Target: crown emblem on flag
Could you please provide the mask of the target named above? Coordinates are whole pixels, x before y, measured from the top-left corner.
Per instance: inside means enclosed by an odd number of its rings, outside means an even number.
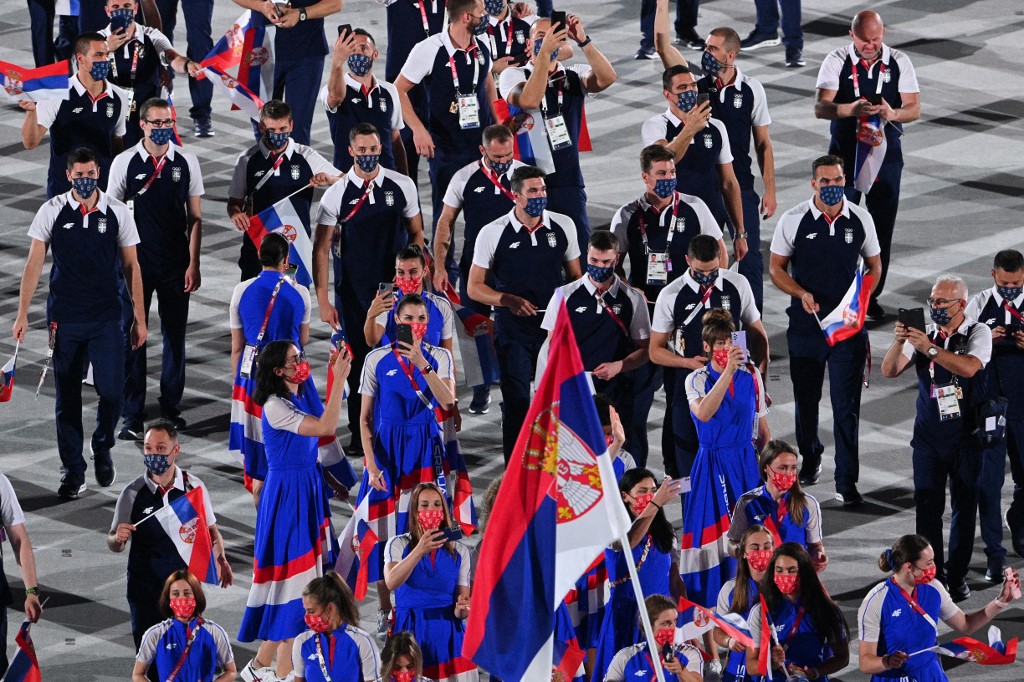
[[[540,414],[532,425],[522,466],[529,470],[540,470],[552,475],[555,479],[549,493],[557,502],[557,523],[569,522],[584,514],[600,501],[603,495],[597,459],[583,441],[558,418],[557,411],[559,403],[555,402],[551,407]]]
[[[265,47],[259,46],[261,47],[254,47],[248,55],[248,64],[253,65],[262,66],[268,62],[270,57],[269,51]]]
[[[23,93],[23,81],[22,83],[23,74],[13,69],[10,69],[5,74],[5,80],[4,89],[11,95],[18,95]]]
[[[221,75],[221,80],[224,85],[229,88],[234,89],[239,83],[227,73]]]
[[[284,225],[281,229],[281,234],[291,243],[295,241],[297,237],[297,232],[295,227],[291,225]]]
[[[195,517],[180,526],[179,533],[181,540],[187,544],[193,544],[196,538],[199,518]]]

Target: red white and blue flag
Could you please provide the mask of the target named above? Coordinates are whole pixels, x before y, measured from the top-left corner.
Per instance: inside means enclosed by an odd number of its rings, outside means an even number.
[[[949,643],[939,644],[927,650],[943,655],[983,665],[1004,665],[1014,663],[1016,658],[1018,639],[1014,638],[1004,644],[1002,640],[1001,630],[993,625],[988,631],[989,645],[968,637],[958,638]]]
[[[191,573],[203,583],[218,584],[217,573],[207,519],[202,488],[194,488],[184,495],[172,501],[153,514],[169,537]]]
[[[3,678],[4,682],[41,682],[41,674],[33,643],[29,631],[32,623],[25,619],[16,637],[17,652],[11,661],[6,674]]]
[[[878,175],[884,160],[887,148],[887,142],[884,129],[886,122],[882,120],[879,113],[859,119],[854,168],[854,188],[863,193],[869,192]]]
[[[274,50],[276,27],[266,21],[263,16],[259,14],[245,32],[238,74],[238,78],[249,90],[265,100],[272,98],[275,54]]]
[[[24,68],[11,63],[0,61],[0,96],[4,101],[15,102],[29,100],[36,102],[44,100],[67,100],[69,95],[69,79],[70,73],[68,59],[38,68]]]
[[[684,636],[677,637],[677,641],[684,641],[697,638],[706,631],[717,625],[730,636],[737,641],[749,647],[753,647],[754,643],[746,619],[737,613],[718,614],[712,610],[694,603],[682,596],[679,600],[678,610],[681,616],[689,612],[691,623],[683,626]]]
[[[312,284],[312,244],[301,219],[288,197],[270,206],[251,218],[247,233],[258,250],[264,236],[276,231],[287,239],[290,245],[289,252],[289,262],[298,267],[294,277],[298,284],[308,287]]]
[[[240,65],[246,31],[253,26],[253,12],[247,9],[223,35],[200,63],[204,67],[213,66],[223,72]],[[202,74],[197,77],[201,78]]]
[[[549,173],[554,171],[554,162],[543,120],[538,120],[526,110],[510,104],[505,99],[500,99],[495,102],[495,110],[500,123],[510,129],[514,135],[514,157],[526,164],[538,167]],[[581,115],[581,126],[579,138],[576,143],[580,152],[592,152],[592,144],[584,110]]]
[[[16,362],[20,346],[20,341],[16,347],[14,355],[0,370],[2,373],[2,386],[0,386],[0,402],[7,402],[11,400],[15,379]]]
[[[629,527],[629,519],[618,497],[614,471],[563,299],[558,301],[559,309],[548,365],[538,387],[503,480],[482,544],[462,655],[503,680],[551,680],[554,656],[553,634],[556,610],[578,579],[614,539],[624,537]]]
[[[863,327],[874,279],[871,275],[866,275],[863,264],[859,264],[854,279],[848,290],[834,310],[824,317],[819,319],[819,323],[829,345],[832,346],[859,333]]]
[[[215,66],[207,66],[203,71],[217,90],[225,94],[231,103],[246,114],[253,120],[258,120],[263,101],[253,92],[241,82]]]

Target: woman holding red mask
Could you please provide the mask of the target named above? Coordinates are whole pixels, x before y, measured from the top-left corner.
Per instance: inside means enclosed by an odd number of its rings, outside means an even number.
[[[685,593],[679,578],[678,561],[678,549],[675,533],[663,510],[664,505],[678,498],[681,483],[666,479],[659,488],[653,473],[646,469],[639,468],[626,471],[619,481],[619,493],[633,522],[628,534],[630,549],[640,582],[641,593],[647,595],[670,594],[677,598]],[[617,652],[644,639],[638,623],[639,609],[623,550],[617,543],[605,551],[604,563],[607,570],[610,592],[596,644],[592,680],[601,682],[605,671]]]
[[[737,577],[726,582],[719,593],[717,608],[718,614],[735,613],[747,619],[754,604],[759,602],[759,586],[768,568],[773,554],[774,542],[771,534],[762,526],[754,524],[748,527],[741,537],[737,552]],[[746,671],[746,647],[719,627],[715,627],[713,633],[714,641],[729,652],[728,660],[721,677],[723,682],[745,682],[753,678]]]
[[[408,632],[399,632],[392,636],[382,650],[382,671],[381,682],[418,682],[422,673],[423,663],[422,653],[413,635]]]
[[[1020,580],[1015,570],[1008,568],[1000,594],[983,608],[967,615],[955,605],[943,585],[937,580],[933,549],[925,538],[919,535],[905,535],[880,555],[878,563],[880,570],[891,574],[887,580],[873,588],[864,599],[858,613],[860,632],[859,664],[861,672],[871,674],[874,681],[908,679],[924,682],[945,682],[947,678],[936,654],[927,650],[937,644],[936,624],[940,619],[961,635],[969,635],[986,624],[1019,596]]]
[[[337,573],[329,571],[322,577],[316,578],[307,585],[302,594],[307,630],[295,639],[292,654],[295,682],[376,682],[380,672],[380,657],[373,636],[358,627],[359,617],[358,608],[349,588]]]
[[[436,483],[464,533],[471,534],[476,525],[471,486],[463,457],[457,445],[449,443],[441,426],[455,402],[454,370],[451,352],[425,341],[430,315],[423,300],[417,294],[407,294],[401,299],[395,315],[399,324],[408,326],[414,341],[412,345],[400,341],[371,350],[365,361],[359,391],[362,395],[361,436],[365,466],[358,505],[369,505],[376,540],[366,556],[360,556],[360,566],[365,568],[368,583],[376,582],[380,606],[377,635],[383,639],[387,632],[391,608],[390,593],[384,582],[384,549],[391,536],[409,530],[407,509],[414,510],[408,500],[417,483]]]
[[[197,578],[186,569],[173,572],[166,580],[159,601],[160,610],[168,619],[150,628],[143,636],[132,674],[132,682],[148,682],[147,672],[154,661],[160,681],[173,679],[206,682],[228,682],[235,679],[237,672],[229,639],[222,627],[202,617],[206,604],[205,595]],[[222,670],[219,676],[215,674],[218,668]]]
[[[451,531],[453,523],[447,504],[438,486],[432,483],[420,483],[413,489],[409,509],[409,532],[390,539],[385,550],[384,578],[388,589],[394,592],[395,600],[394,632],[411,632],[419,644],[423,657],[423,676],[439,682],[462,682],[479,679],[476,667],[461,655],[465,620],[469,616],[470,593],[470,552],[461,542],[447,538],[445,533]]]
[[[672,599],[664,595],[657,594],[645,598],[645,605],[659,650],[655,655],[659,657],[667,681],[690,682],[700,682],[702,678],[703,661],[700,651],[691,644],[675,644],[678,612]],[[640,643],[624,648],[617,653],[600,679],[606,682],[631,682],[638,679],[647,680],[656,679],[653,658],[646,639]]]
[[[828,559],[823,547],[822,536],[821,507],[814,497],[803,492],[798,479],[798,459],[793,447],[783,440],[772,440],[762,449],[759,464],[763,485],[743,494],[737,502],[732,515],[728,535],[731,549],[737,547],[746,529],[755,522],[764,525],[773,536],[775,547],[785,542],[794,542],[805,547],[811,555],[818,573],[827,567]]]
[[[680,559],[682,578],[691,601],[706,606],[714,603],[723,584],[735,574],[735,560],[728,552],[725,536],[728,529],[727,520],[740,496],[757,485],[757,451],[771,438],[766,419],[767,411],[763,382],[759,372],[739,346],[733,346],[731,336],[735,329],[731,314],[722,309],[712,309],[703,315],[702,341],[705,355],[712,359],[706,366],[689,374],[685,380],[687,398],[700,445],[690,474],[691,490],[684,499],[681,554]]]
[[[849,663],[849,634],[845,619],[836,603],[830,598],[818,578],[810,556],[804,546],[788,541],[776,549],[760,586],[760,591],[768,608],[767,623],[778,635],[773,638],[769,657],[771,672],[768,676],[776,682],[784,682],[792,675],[801,675],[810,680],[827,680],[829,675],[843,669]],[[748,624],[755,647],[747,650],[747,669],[753,673],[758,670],[759,644],[762,631],[762,605],[756,603],[749,613]]]

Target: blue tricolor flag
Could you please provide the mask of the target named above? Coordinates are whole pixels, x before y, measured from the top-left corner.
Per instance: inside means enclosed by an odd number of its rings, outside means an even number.
[[[153,513],[192,574],[203,583],[218,584],[217,573],[207,519],[204,498],[204,489],[196,487]]]
[[[253,120],[258,120],[263,101],[253,92],[241,82],[215,66],[208,66],[203,69],[211,83],[227,97],[232,104],[245,113]]]
[[[69,78],[70,74],[68,59],[38,68],[24,68],[11,63],[0,61],[0,98],[15,103],[22,100],[29,100],[37,102],[43,100],[64,100],[68,99]]]
[[[853,281],[848,290],[834,310],[824,317],[819,319],[819,324],[830,347],[857,334],[863,327],[874,278],[865,273],[863,265],[859,265]]]
[[[16,637],[18,650],[11,662],[6,674],[3,679],[4,682],[41,682],[41,674],[33,644],[29,631],[32,622],[25,619]]]
[[[552,677],[554,654],[553,636],[556,609],[580,577],[612,541],[625,536],[630,521],[619,499],[613,468],[563,299],[558,301],[559,312],[552,339],[550,356],[508,466],[481,549],[462,655],[499,678],[510,680],[546,680]]]
[[[968,637],[958,638],[949,643],[939,644],[924,651],[933,651],[939,654],[984,665],[1005,665],[1015,662],[1017,650],[1018,639],[1014,638],[1005,644],[1001,641],[1002,637],[999,627],[991,626],[988,633],[989,645]]]
[[[0,370],[2,374],[0,388],[0,402],[9,402],[12,396],[15,378],[16,361],[20,347],[20,342],[16,347],[14,355]]]
[[[286,198],[270,206],[251,218],[247,233],[258,250],[264,236],[272,232],[279,232],[290,242],[289,262],[298,267],[294,277],[298,284],[308,287],[312,284],[312,244],[304,226],[289,198]]]
[[[204,67],[213,66],[224,72],[239,65],[241,58],[246,31],[252,26],[254,12],[246,10],[223,35],[200,63]]]
[[[857,138],[857,144],[855,152],[854,175],[854,188],[863,193],[869,192],[878,174],[886,155],[887,143],[884,127],[887,123],[882,120],[879,113],[859,119]]]
[[[257,13],[250,26],[245,33],[238,73],[238,80],[245,84],[248,89],[259,97],[265,99],[272,99],[275,55],[274,47],[277,28],[262,15]]]

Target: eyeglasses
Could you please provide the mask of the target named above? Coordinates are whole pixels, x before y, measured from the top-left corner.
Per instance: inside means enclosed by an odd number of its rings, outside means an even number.
[[[157,120],[153,120],[143,119],[146,123],[152,126],[160,128],[164,128],[173,126],[175,122],[173,119]]]
[[[305,360],[305,355],[301,353],[292,356],[286,359],[285,367],[288,367],[289,362],[293,366],[297,365]]]
[[[960,299],[937,299],[929,298],[925,301],[930,307],[949,306],[955,303],[959,302]]]

